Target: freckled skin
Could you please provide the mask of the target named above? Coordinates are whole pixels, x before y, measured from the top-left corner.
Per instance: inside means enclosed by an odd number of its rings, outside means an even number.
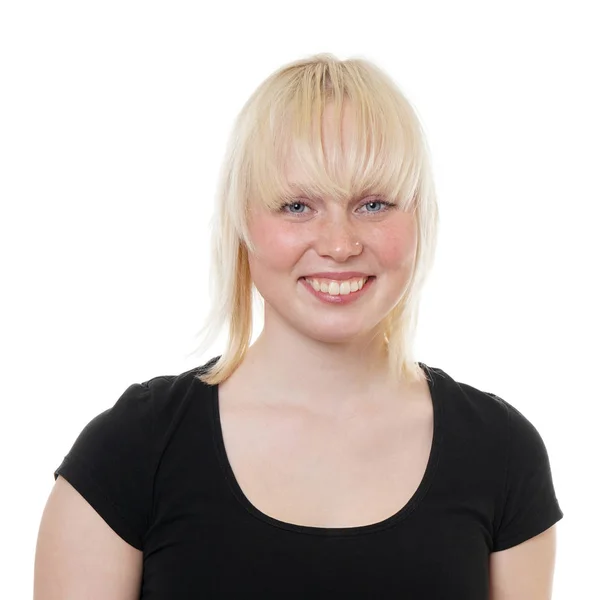
[[[397,303],[406,286],[414,264],[417,241],[415,216],[393,207],[378,206],[364,206],[365,202],[377,202],[379,198],[366,196],[339,206],[331,198],[313,199],[298,198],[304,205],[289,207],[282,213],[261,210],[253,212],[249,223],[250,233],[258,252],[249,256],[250,268],[255,285],[265,301],[265,333],[276,338],[287,338],[289,328],[321,342],[363,342],[371,337],[373,330]],[[343,306],[320,302],[309,293],[298,279],[313,272],[356,270],[377,277],[371,290],[356,302]],[[328,137],[331,126],[330,112],[326,107],[324,117],[324,152],[330,151]],[[287,161],[285,174],[289,181],[299,179],[300,173],[292,161]],[[343,123],[343,136],[352,135],[352,123],[345,113]],[[353,245],[358,240],[362,246]]]

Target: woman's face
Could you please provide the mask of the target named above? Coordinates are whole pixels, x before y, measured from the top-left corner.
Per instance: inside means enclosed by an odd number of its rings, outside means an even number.
[[[387,207],[381,202],[388,199],[375,196],[367,196],[339,205],[329,198],[307,199],[299,194],[296,201],[279,212],[260,209],[253,213],[249,221],[250,234],[256,248],[256,254],[249,254],[249,264],[254,283],[265,302],[265,332],[279,326],[291,327],[305,336],[327,343],[362,342],[370,339],[374,329],[398,302],[407,285],[414,265],[417,241],[416,217],[395,207]],[[354,301],[344,304],[324,302],[311,293],[302,279],[316,272],[339,272],[356,271],[375,277]],[[323,131],[325,152],[330,151],[331,114],[328,106],[324,115]],[[302,182],[302,174],[292,160],[287,162],[285,174],[288,182]],[[342,140],[352,134],[352,119],[346,109],[342,123]]]

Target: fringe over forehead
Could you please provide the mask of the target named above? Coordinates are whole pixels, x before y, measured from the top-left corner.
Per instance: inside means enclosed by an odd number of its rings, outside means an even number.
[[[338,202],[349,201],[366,194],[378,194],[398,204],[401,210],[412,211],[417,208],[420,178],[427,151],[421,126],[414,110],[392,80],[376,66],[359,58],[340,62],[329,54],[321,54],[306,60],[297,61],[279,69],[263,82],[245,104],[238,118],[235,138],[230,141],[230,175],[237,174],[226,183],[233,188],[226,196],[230,202],[244,204],[228,207],[227,213],[241,239],[251,248],[246,219],[254,206],[268,210],[273,210],[301,196],[308,198],[330,198]],[[323,112],[327,105],[334,125],[329,132],[332,151],[326,154],[323,145]],[[286,165],[290,158],[302,176],[293,188],[286,177]],[[352,135],[342,137],[342,117],[350,118]]]

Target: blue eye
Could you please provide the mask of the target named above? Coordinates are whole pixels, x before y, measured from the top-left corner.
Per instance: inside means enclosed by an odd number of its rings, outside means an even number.
[[[284,210],[288,207],[299,206],[308,206],[305,203],[296,201],[291,203],[285,204],[281,207],[281,211],[284,212],[288,212]],[[289,214],[304,214],[302,213],[293,212]]]
[[[365,206],[369,206],[369,204],[384,204],[386,203],[382,201],[384,200],[371,200],[368,202],[366,202],[362,205]],[[368,210],[367,212],[374,212],[369,210]],[[377,212],[384,212],[382,211],[374,211]]]
[[[386,207],[385,210],[377,211],[374,212],[385,212],[389,207],[395,206],[394,204],[386,201],[380,200],[371,200],[362,205],[365,206],[376,204],[374,205],[380,204]],[[368,212],[372,212],[374,211],[366,211]]]

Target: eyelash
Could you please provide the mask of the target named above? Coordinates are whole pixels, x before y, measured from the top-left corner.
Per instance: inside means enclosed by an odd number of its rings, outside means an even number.
[[[364,203],[361,207],[365,206],[369,204],[381,204],[386,207],[384,210],[372,212],[371,211],[367,211],[368,214],[378,215],[387,212],[392,208],[398,206],[394,203],[379,199],[371,200]],[[280,208],[280,212],[288,214],[292,216],[302,216],[306,213],[291,213],[285,210],[287,207],[295,205],[303,205],[311,208],[306,202],[299,201],[295,201],[290,203],[284,204]]]

